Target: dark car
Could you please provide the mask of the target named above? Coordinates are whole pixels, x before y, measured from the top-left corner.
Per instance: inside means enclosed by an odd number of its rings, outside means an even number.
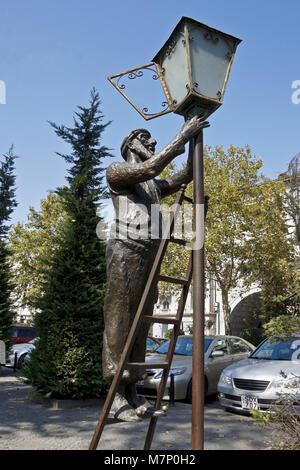
[[[11,332],[11,336],[10,341],[15,344],[26,343],[27,343],[36,337],[36,334],[34,328],[29,326],[18,325],[13,328]]]

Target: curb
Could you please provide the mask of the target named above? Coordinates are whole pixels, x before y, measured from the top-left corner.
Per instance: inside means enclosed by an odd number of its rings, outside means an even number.
[[[58,410],[62,410],[66,409],[68,410],[84,408],[91,407],[98,407],[99,410],[103,407],[104,399],[87,399],[83,400],[69,399],[53,399],[49,398],[37,397],[31,394],[30,394],[25,398],[33,403],[38,404],[50,409]]]

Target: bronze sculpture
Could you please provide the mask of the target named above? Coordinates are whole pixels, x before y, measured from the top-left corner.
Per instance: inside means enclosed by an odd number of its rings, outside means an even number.
[[[154,178],[177,156],[184,153],[186,143],[198,134],[201,129],[210,125],[201,115],[186,121],[181,130],[165,148],[155,154],[156,142],[146,129],[138,129],[131,132],[124,140],[121,147],[121,153],[125,162],[111,164],[106,171],[107,181],[117,217],[114,237],[109,240],[107,248],[107,286],[104,307],[105,328],[103,342],[103,376],[110,383],[114,375],[128,334],[158,249],[161,233],[161,214],[158,214],[158,224],[154,238],[151,225],[152,207],[158,205],[161,199],[178,191],[183,184],[188,184],[192,179],[192,156],[189,155],[186,168],[169,178],[162,180]],[[148,405],[147,401],[138,397],[136,393],[136,382],[141,379],[141,372],[131,370],[124,373],[111,410],[117,418],[127,421],[138,421],[140,415],[147,412]],[[148,329],[147,324],[137,337],[130,359],[133,362],[144,362]],[[152,288],[152,300],[144,311],[144,315],[152,315],[154,303],[158,300],[157,281]]]

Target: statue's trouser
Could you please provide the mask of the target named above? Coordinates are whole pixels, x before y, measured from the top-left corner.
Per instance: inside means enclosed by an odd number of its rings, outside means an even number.
[[[103,342],[103,377],[110,383],[115,373],[134,318],[154,261],[158,247],[157,243],[141,248],[132,248],[119,240],[114,240],[109,242],[107,249],[107,280],[106,295],[104,305],[104,314],[105,328]],[[149,323],[144,322],[139,331],[129,360],[133,362],[144,362]],[[125,371],[121,380],[121,385],[132,384],[141,379],[144,371]],[[157,300],[157,279],[152,285],[148,303],[144,311],[144,315],[152,315],[154,305]]]

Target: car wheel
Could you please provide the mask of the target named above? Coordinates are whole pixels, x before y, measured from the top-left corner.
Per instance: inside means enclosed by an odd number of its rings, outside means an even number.
[[[18,367],[19,369],[23,369],[24,368],[25,358],[26,354],[24,354],[21,356],[20,357],[18,361]]]
[[[192,403],[192,379],[191,379],[188,385],[187,391],[187,395],[186,400],[187,398],[188,403]],[[208,387],[207,379],[205,376],[205,383],[204,398],[206,398],[207,397]]]

